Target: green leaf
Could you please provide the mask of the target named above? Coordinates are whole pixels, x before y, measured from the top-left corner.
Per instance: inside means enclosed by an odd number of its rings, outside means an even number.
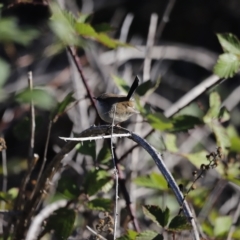
[[[203,124],[203,121],[197,117],[188,115],[182,115],[180,116],[175,117],[172,119],[173,129],[172,127],[171,132],[181,131],[185,131],[193,128],[197,125],[199,125]]]
[[[140,84],[136,91],[139,96],[149,95],[153,93],[159,86],[160,84],[160,80],[162,79],[158,78],[156,82],[154,82],[150,80],[143,82],[145,83]]]
[[[225,152],[227,148],[229,148],[231,144],[230,145],[230,140],[227,134],[227,132],[225,128],[219,123],[217,122],[212,123],[214,124],[209,124],[209,125],[212,129],[216,138],[217,142],[217,146],[222,148],[223,152],[225,153],[227,152]]]
[[[65,208],[61,208],[56,211],[48,218],[47,224],[45,228],[47,232],[49,232],[54,229],[54,233],[58,239],[65,240],[69,239],[68,238],[71,234],[73,230],[74,222],[75,222],[76,214],[74,210]]]
[[[77,181],[72,178],[68,177],[63,177],[58,181],[57,191],[64,195],[66,198],[67,199],[75,199],[79,197],[80,193],[81,193],[79,188],[76,182]]]
[[[19,189],[17,188],[12,188],[7,191],[9,192],[4,192],[0,191],[0,200],[3,200],[4,202],[13,203],[13,200],[16,199],[17,195],[18,195]]]
[[[138,185],[139,186],[151,188],[155,189],[164,190],[168,189],[167,183],[163,175],[161,175],[157,173],[154,172],[147,176],[144,176],[138,177],[134,179],[134,183]]]
[[[112,180],[107,171],[99,170],[93,170],[89,172],[88,172],[87,176],[85,176],[84,182],[83,184],[84,190],[87,194],[91,196],[100,191],[110,182],[112,182]]]
[[[197,188],[193,190],[195,191],[190,191],[188,194],[188,198],[194,205],[195,206],[199,209],[202,209],[205,203],[204,200],[208,197],[209,193],[209,189],[208,189],[204,187],[197,187]]]
[[[223,217],[219,217],[215,220],[214,229],[214,235],[215,237],[226,236],[229,231],[229,230],[231,226],[232,220],[230,216],[221,216]]]
[[[0,89],[3,86],[8,77],[10,73],[10,68],[9,64],[8,64],[3,60],[0,58],[0,74],[1,72],[0,77]]]
[[[112,200],[108,199],[101,198],[97,198],[97,199],[92,200],[88,202],[88,208],[93,210],[106,211],[110,211],[112,206]]]
[[[27,89],[15,95],[15,98],[18,102],[23,103],[28,103],[30,104],[32,100],[34,104],[34,105],[40,108],[48,110],[52,109],[56,102],[52,95],[49,92],[42,88],[34,88],[33,90]]]
[[[183,153],[181,155],[186,158],[194,165],[198,168],[203,164],[207,164],[209,163],[207,159],[206,160],[206,155],[208,155],[208,152],[206,151],[199,151],[201,152],[191,153],[187,154]]]
[[[240,66],[240,62],[239,57],[231,53],[225,53],[220,55],[216,64],[214,67],[214,73],[220,77],[221,78],[230,78],[234,76],[238,71]]]
[[[215,239],[214,236],[213,232],[213,228],[211,224],[207,221],[205,221],[201,224],[202,228],[202,229],[204,232],[205,233],[210,237],[213,237],[211,238]]]
[[[238,227],[239,228],[235,228],[237,229],[233,232],[232,239],[240,239],[240,228]]]
[[[191,230],[192,228],[191,224],[189,222],[185,216],[181,216],[177,215],[179,216],[175,216],[171,221],[169,225],[168,230],[174,232],[180,232],[184,230]]]
[[[88,38],[90,38],[101,43],[106,46],[110,48],[115,48],[119,46],[129,46],[129,45],[113,39],[103,33],[98,33],[91,25],[87,23],[77,22],[75,26],[75,28],[78,34],[83,37]]]
[[[10,188],[7,193],[10,195],[11,199],[16,199],[18,195],[19,191],[19,188]]]
[[[240,53],[240,42],[238,38],[234,35],[230,33],[225,33],[223,34],[217,34],[218,39],[224,51],[227,52],[239,55]]]
[[[4,18],[0,19],[0,42],[4,43],[13,42],[26,46],[27,45],[34,39],[39,35],[38,31],[34,29],[22,29],[18,26],[17,21],[16,19],[12,18]]]
[[[226,129],[227,135],[230,137],[228,138],[238,137],[238,132],[236,128],[232,125],[229,125]]]
[[[171,134],[167,133],[167,135],[166,133],[164,139],[164,143],[166,147],[166,149],[170,152],[174,153],[178,152],[178,149],[176,143],[177,138],[175,134]]]
[[[76,148],[80,154],[86,155],[91,156],[95,161],[96,157],[96,142],[94,141],[86,141],[82,142],[82,144],[77,144]]]
[[[51,118],[53,121],[55,117],[55,121],[54,122],[56,121],[59,115],[63,114],[69,104],[75,101],[75,97],[74,99],[73,94],[75,93],[71,92],[59,103],[58,103],[55,109],[52,113],[51,116]]]
[[[230,112],[225,108],[227,107],[223,107],[220,109],[219,116],[218,117],[220,122],[222,123],[230,120]]]
[[[159,234],[156,232],[148,230],[145,231],[140,233],[136,236],[135,240],[164,240],[163,236],[160,234]]]
[[[110,25],[107,23],[102,23],[100,24],[94,25],[94,28],[96,32],[100,33],[103,32],[101,33],[105,32],[109,32],[115,29]]]
[[[173,116],[179,116],[183,115],[194,116],[200,118],[201,120],[204,114],[203,110],[200,108],[198,103],[194,102],[192,102],[192,103],[188,105],[182,109],[176,114]]]
[[[162,113],[156,112],[158,113],[151,113],[146,116],[147,119],[149,123],[154,129],[163,131],[164,130],[168,130],[172,129],[173,125],[171,121],[172,120],[167,119]]]
[[[104,163],[102,164],[109,162],[110,159],[112,158],[110,149],[108,149],[110,148],[104,145],[101,150],[100,150],[98,155],[97,158],[97,163]]]
[[[50,7],[51,7],[52,15],[50,23],[50,27],[57,37],[66,45],[80,45],[80,40],[76,33],[75,28],[76,21],[72,13],[60,9],[60,7],[56,4],[51,4]]]
[[[220,113],[221,102],[220,95],[216,92],[212,92],[209,97],[209,103],[210,107],[207,113],[203,118],[204,122],[207,123],[211,122],[214,119],[218,118]]]
[[[230,150],[234,152],[240,152],[240,137],[236,137],[238,136],[230,138],[230,142],[231,146],[230,145]]]
[[[157,188],[161,190],[167,190],[168,188],[168,186],[166,180],[163,175],[155,172],[152,172],[149,176],[152,182],[156,187]]]
[[[107,47],[115,49],[116,48],[120,46],[124,46],[126,47],[131,45],[124,43],[117,40],[115,40],[111,38],[107,35],[103,33],[99,33],[97,38],[95,39]]]
[[[90,14],[86,14],[80,13],[80,15],[77,19],[77,22],[80,23],[84,23],[89,22],[89,20],[91,16]]]
[[[139,234],[137,232],[132,230],[128,229],[126,234],[125,235],[118,238],[116,239],[119,240],[132,240],[137,238],[135,237]]]
[[[75,26],[75,28],[78,33],[79,34],[84,37],[92,37],[94,38],[98,36],[98,34],[95,30],[91,25],[87,23],[77,22]]]
[[[154,222],[163,227],[164,227],[168,224],[170,212],[168,208],[166,208],[163,212],[162,210],[159,206],[149,205],[145,205],[144,207],[143,205],[143,210],[144,214]]]

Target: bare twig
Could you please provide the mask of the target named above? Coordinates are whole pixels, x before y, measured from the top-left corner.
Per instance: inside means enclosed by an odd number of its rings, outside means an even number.
[[[195,100],[197,98],[209,89],[218,84],[222,83],[225,79],[220,79],[219,77],[215,75],[212,75],[206,79],[195,87],[181,98],[169,108],[164,112],[164,114],[166,117],[170,117],[172,116]]]
[[[165,27],[169,20],[169,17],[173,8],[175,4],[176,0],[168,0],[168,2],[167,7],[166,7],[162,18],[157,30],[155,40],[156,38],[156,41],[161,38],[163,31]]]
[[[2,192],[6,192],[7,190],[7,178],[8,176],[7,165],[6,148],[7,148],[6,145],[4,138],[1,137],[0,140],[0,151],[2,154],[2,171],[3,179],[2,188]],[[4,209],[5,207],[5,202],[3,201],[1,201],[1,209]]]
[[[147,39],[146,54],[144,60],[143,77],[143,81],[146,81],[150,79],[151,61],[151,54],[152,48],[154,44],[155,35],[157,26],[158,19],[158,15],[154,13],[151,16],[150,24],[149,29],[148,37]]]
[[[108,240],[107,239],[100,235],[91,228],[88,226],[86,226],[87,229],[99,238],[104,240]]]
[[[2,151],[1,149],[2,155],[2,171],[3,179],[2,188],[2,192],[6,192],[7,190],[7,179],[8,181],[7,177],[8,175],[7,168],[6,151],[4,148]],[[6,202],[4,200],[0,200],[1,204],[0,205],[1,209],[5,209]],[[4,220],[4,216],[2,215],[0,215],[0,221],[3,222]],[[0,229],[1,232],[4,232],[3,224],[1,224]]]
[[[47,136],[45,144],[43,159],[43,160],[40,171],[39,172],[37,178],[36,184],[40,183],[39,182],[40,177],[41,179],[42,173],[43,171],[47,160],[47,156],[48,148],[50,137],[53,121],[51,120],[50,120],[48,125]],[[33,197],[37,188],[35,187],[31,195],[31,199]]]
[[[237,208],[235,211],[233,218],[231,227],[228,234],[227,240],[231,240],[232,238],[233,232],[235,231],[237,224],[238,219],[240,215],[240,196],[239,194]]]
[[[115,116],[116,110],[116,104],[114,107],[114,113],[113,120],[111,128],[111,141],[110,139],[111,147],[111,152],[113,163],[115,179],[115,203],[114,220],[114,233],[113,239],[115,240],[117,235],[117,229],[118,211],[118,197],[119,199],[118,192],[118,174],[117,165],[115,159],[113,148],[113,129]]]
[[[240,86],[239,86],[235,88],[229,95],[222,103],[222,106],[225,106],[229,111],[231,110],[239,103],[240,99]]]
[[[151,54],[152,48],[154,44],[155,35],[157,26],[158,19],[158,15],[157,14],[153,14],[152,13],[150,22],[148,35],[147,40],[147,46],[146,53],[143,65],[143,82],[144,82],[150,79],[151,67],[151,63],[152,61],[150,56]],[[137,168],[140,157],[139,154],[141,152],[137,148],[132,151],[131,158],[131,160],[129,164],[131,179],[135,179],[137,176],[137,171],[139,170],[138,166]],[[131,199],[133,203],[133,204],[129,205],[129,209],[131,213],[136,211],[136,196],[132,193],[134,193],[136,189],[136,185],[132,184],[130,184],[129,189],[130,187]],[[144,125],[145,124],[141,123],[135,125],[135,132],[142,132],[143,127],[144,129]],[[142,118],[141,114],[136,116],[136,121],[140,121]],[[135,226],[137,227],[139,231],[139,229],[138,225]],[[146,100],[147,96],[144,99]]]
[[[77,142],[85,141],[89,141],[101,139],[105,139],[119,137],[119,138],[124,137],[129,137],[132,135],[129,133],[125,133],[127,134],[115,134],[107,135],[99,136],[83,137],[77,138],[79,137],[72,137],[74,138],[68,137],[58,137],[61,139],[65,141],[79,141]]]
[[[124,20],[124,21],[121,28],[119,40],[122,42],[126,42],[127,41],[127,37],[128,35],[129,29],[133,20],[134,16],[132,13],[128,13]],[[115,58],[116,60],[114,64],[116,66],[118,66],[118,57],[119,49],[118,49],[114,52],[116,53]]]
[[[30,109],[31,115],[31,137],[29,149],[28,168],[22,180],[17,197],[14,203],[13,211],[17,212],[22,210],[26,204],[25,205],[26,197],[25,193],[26,191],[26,187],[29,181],[32,172],[39,158],[38,154],[34,154],[34,146],[35,126],[35,119],[34,104],[32,100],[31,101],[31,111]],[[20,222],[20,218],[16,219],[11,219],[8,223],[8,225],[6,229],[4,239],[7,239],[11,226],[15,221],[17,222],[16,227]],[[30,91],[32,91],[33,86],[32,77],[32,72],[28,72],[28,82]],[[17,227],[13,230],[16,231]]]
[[[126,42],[127,41],[127,37],[128,35],[129,29],[133,20],[134,16],[132,13],[128,13],[124,20],[124,21],[121,28],[119,40],[122,42]]]
[[[215,186],[216,187],[212,190],[210,195],[208,197],[206,202],[205,200],[205,204],[202,208],[200,212],[197,217],[199,222],[202,223],[208,215],[209,212],[212,207],[219,197],[222,192],[226,186],[227,185],[227,181],[223,179],[220,179]]]
[[[84,75],[82,70],[82,66],[80,60],[78,56],[75,48],[73,47],[67,47],[68,52],[69,52],[73,59],[79,73],[82,79],[84,85],[87,92],[87,94],[90,99],[90,100],[96,111],[97,113],[97,111],[94,100],[93,99],[92,93],[87,83],[87,81]]]
[[[28,183],[32,172],[39,158],[40,157],[36,154],[34,154],[31,166],[30,167],[25,174],[25,175],[21,183],[17,197],[14,203],[13,211],[16,212],[22,211],[25,206],[28,205],[25,201],[26,196],[25,194],[27,183]],[[22,223],[20,220],[21,214],[20,217],[16,219],[17,218],[13,219],[10,220],[6,229],[6,234],[4,237],[4,239],[8,239],[7,235],[8,236],[11,225],[15,222],[13,221],[17,221],[17,223],[14,230],[15,232],[17,229],[17,225],[21,223],[22,225]],[[26,204],[23,204],[24,203]]]
[[[163,58],[169,60],[182,60],[193,63],[211,71],[213,66],[216,62],[218,55],[211,51],[207,50],[203,48],[196,47],[180,44],[175,44],[167,44],[160,46],[153,46],[150,55],[151,59],[155,59],[157,60]],[[118,61],[119,65],[124,63],[132,59],[144,59],[146,54],[146,46],[138,46],[138,45],[133,48],[119,48],[118,53]],[[114,49],[109,51],[105,52],[100,55],[100,62],[106,65],[111,65],[115,63],[116,59],[115,53]]]
[[[126,206],[128,210],[128,212],[132,222],[134,230],[138,232],[140,232],[140,228],[137,220],[135,216],[135,209],[133,209],[133,205],[130,199],[130,196],[126,187],[126,182],[124,177],[123,176],[121,168],[120,169],[119,164],[117,164],[119,176],[119,184],[121,192],[126,203]],[[119,162],[118,160],[117,162]]]
[[[38,235],[41,230],[42,222],[47,218],[55,211],[59,209],[67,206],[68,202],[67,200],[59,200],[45,207],[33,220],[31,224],[28,232],[26,238],[26,240],[33,240],[37,239]]]
[[[31,163],[33,160],[34,150],[35,132],[35,126],[36,128],[35,119],[35,112],[34,103],[32,99],[31,98],[30,107],[30,118],[31,122],[30,135],[31,136],[30,139],[29,151],[28,160],[28,167],[30,168],[32,164]],[[32,93],[33,87],[33,86],[32,71],[28,72],[28,83],[30,92]]]

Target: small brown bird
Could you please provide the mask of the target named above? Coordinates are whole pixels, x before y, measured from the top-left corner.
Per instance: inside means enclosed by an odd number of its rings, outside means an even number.
[[[121,122],[125,121],[130,118],[133,114],[135,114],[139,113],[135,108],[134,100],[131,98],[139,84],[139,79],[136,75],[136,77],[129,91],[127,96],[108,93],[104,93],[94,99],[98,100],[96,105],[99,115],[105,122],[117,124]],[[113,120],[114,117],[114,122]]]

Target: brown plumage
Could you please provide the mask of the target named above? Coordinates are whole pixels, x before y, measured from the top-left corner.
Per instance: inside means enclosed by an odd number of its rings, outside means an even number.
[[[99,115],[103,121],[110,123],[113,123],[113,117],[114,119],[114,124],[116,124],[125,121],[134,114],[140,113],[135,109],[135,103],[133,99],[131,99],[131,98],[137,87],[139,83],[139,79],[136,76],[135,80],[132,85],[127,96],[114,94],[110,93],[104,93],[99,96],[100,97],[94,98],[98,101],[96,105],[98,110]]]

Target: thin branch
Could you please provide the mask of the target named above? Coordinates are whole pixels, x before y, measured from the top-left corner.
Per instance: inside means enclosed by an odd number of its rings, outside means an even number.
[[[239,194],[237,208],[235,211],[233,218],[231,227],[228,234],[227,240],[231,240],[232,238],[233,232],[235,231],[237,224],[238,219],[240,215],[240,196]]]
[[[223,191],[227,184],[227,181],[223,179],[219,179],[217,183],[216,183],[214,188],[211,192],[211,193],[206,200],[204,205],[199,213],[197,217],[199,222],[201,223],[204,222],[210,211],[215,202],[216,202]]]
[[[158,60],[164,57],[165,60],[183,60],[187,62],[193,63],[211,71],[213,66],[216,62],[218,55],[215,53],[206,49],[198,47],[190,46],[182,44],[176,44],[173,43],[169,44],[164,44],[161,46],[153,46],[149,56],[152,59]],[[118,57],[117,62],[118,60],[119,65],[123,64],[130,60],[135,59],[144,59],[146,54],[146,46],[138,45],[133,48],[119,48],[118,53]],[[115,50],[111,50],[101,54],[99,57],[100,62],[106,65],[111,65],[115,63],[116,59]]]
[[[121,28],[120,34],[119,41],[124,42],[128,41],[127,40],[128,33],[133,20],[134,16],[132,13],[128,13],[124,20],[124,21]],[[119,48],[117,48],[115,52],[116,53],[115,58],[116,60],[114,64],[116,66],[118,66],[118,58]]]
[[[118,172],[116,163],[113,148],[113,129],[115,117],[116,109],[116,103],[114,106],[114,112],[112,124],[111,129],[111,138],[110,142],[111,148],[111,152],[113,163],[115,179],[116,183],[115,184],[115,203],[114,220],[114,234],[113,239],[115,240],[117,235],[117,229],[118,211],[118,197],[119,199],[118,192],[118,187],[119,189],[118,182]]]
[[[55,211],[59,209],[67,206],[68,202],[67,200],[60,200],[46,206],[33,220],[27,233],[26,240],[36,240],[41,230],[42,222],[47,218]]]
[[[125,199],[127,209],[133,225],[134,230],[138,232],[140,232],[140,228],[137,220],[134,213],[136,211],[133,208],[128,191],[126,187],[126,182],[124,177],[123,176],[121,168],[120,169],[119,164],[117,164],[118,171],[119,175],[119,183],[120,189],[124,199]],[[118,160],[117,162],[119,162]]]
[[[132,13],[128,13],[124,20],[124,21],[121,28],[119,40],[122,42],[126,42],[127,40],[128,33],[133,20],[134,16]]]
[[[2,171],[3,179],[2,188],[2,192],[6,192],[7,190],[7,183],[8,179],[7,176],[8,178],[7,163],[6,154],[6,150],[3,150],[2,153]],[[5,203],[4,201],[1,201],[1,209],[4,209]]]
[[[165,27],[169,20],[169,17],[173,8],[175,4],[176,0],[169,0],[166,8],[165,9],[163,16],[161,19],[161,21],[159,25],[156,33],[156,38],[155,36],[156,41],[161,38],[163,31]]]
[[[31,136],[30,139],[29,151],[28,158],[28,167],[30,168],[32,164],[30,163],[33,161],[34,149],[35,131],[36,124],[35,121],[35,112],[34,103],[32,99],[31,98],[30,107],[30,118],[31,122],[30,135]],[[31,92],[32,94],[33,86],[32,71],[28,72],[28,84],[30,92]]]
[[[147,40],[146,53],[144,60],[143,75],[143,81],[146,81],[150,79],[151,63],[151,54],[152,48],[154,44],[155,35],[157,26],[158,19],[158,15],[154,13],[151,16],[149,31]]]
[[[2,192],[6,192],[7,190],[7,183],[8,179],[7,178],[8,176],[7,165],[6,148],[7,148],[6,145],[4,138],[1,137],[0,140],[0,152],[2,152],[2,171],[3,179],[2,188]],[[5,207],[5,201],[2,200],[1,203],[1,209],[4,209]]]
[[[235,88],[229,95],[222,103],[221,107],[224,106],[229,110],[227,111],[231,111],[235,106],[237,106],[240,100],[240,86],[239,86]]]
[[[13,211],[21,211],[24,206],[26,198],[25,191],[26,193],[26,187],[29,181],[32,172],[39,158],[38,154],[34,154],[34,147],[35,127],[35,117],[34,104],[32,99],[30,104],[31,124],[31,136],[29,149],[28,164],[28,168],[22,180],[17,197],[14,203]],[[16,221],[17,222],[16,226],[20,222],[20,218],[16,219],[12,219],[8,222],[8,226],[6,228],[4,239],[7,239],[12,224]],[[33,87],[32,72],[28,72],[28,80],[29,90],[32,92]],[[14,232],[16,229],[15,227]]]
[[[13,211],[16,212],[22,211],[25,206],[27,205],[25,201],[26,195],[25,196],[26,187],[28,183],[32,172],[39,158],[40,157],[36,154],[34,154],[33,157],[30,168],[28,169],[23,178],[19,189],[17,197],[14,203]],[[14,222],[17,221],[17,224],[14,226],[18,226],[16,225],[21,222],[20,219],[21,215],[20,214],[19,218],[15,218],[10,220],[6,229],[6,233],[5,234],[4,239],[8,239],[8,235],[11,227]],[[14,230],[16,231],[16,227]]]
[[[36,183],[38,184],[43,172],[47,159],[47,155],[49,143],[50,137],[53,121],[51,120],[50,120],[48,125],[47,136],[45,144],[43,159],[43,161],[41,167],[41,168],[38,174]],[[33,197],[37,188],[36,189],[36,185],[31,195],[31,199]]]
[[[74,62],[81,77],[84,85],[87,92],[87,94],[90,99],[90,100],[96,111],[97,113],[97,111],[94,100],[93,99],[92,93],[87,83],[87,81],[84,75],[82,70],[82,66],[79,58],[76,51],[76,48],[72,47],[69,47],[68,45],[67,49],[72,57]]]
[[[87,229],[99,238],[104,240],[108,240],[107,239],[100,235],[91,228],[88,226],[86,226]]]
[[[192,89],[186,94],[176,102],[169,108],[164,112],[164,115],[169,118],[188,105],[201,95],[206,92],[209,88],[211,88],[216,85],[221,83],[226,79],[221,79],[217,76],[216,75],[212,75],[206,79]]]
[[[65,141],[79,141],[77,142],[85,141],[89,141],[101,139],[115,138],[120,137],[118,138],[125,137],[129,137],[132,135],[129,133],[125,133],[127,134],[115,134],[107,135],[99,136],[83,137],[78,137],[80,138],[74,137],[75,138],[68,137],[70,138],[66,137],[58,137],[61,139]]]

